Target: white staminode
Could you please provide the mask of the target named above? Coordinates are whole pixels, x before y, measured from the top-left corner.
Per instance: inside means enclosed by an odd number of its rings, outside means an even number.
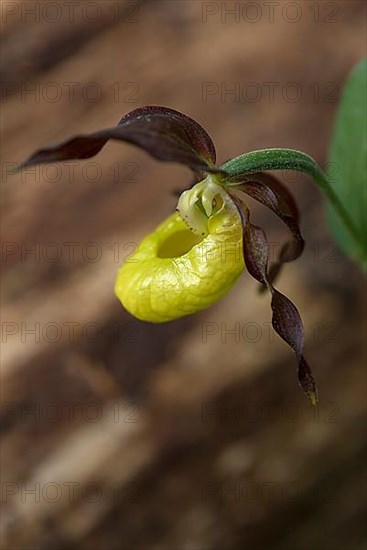
[[[183,219],[190,229],[196,234],[204,237],[208,235],[208,218],[213,214],[213,209],[218,203],[218,196],[222,197],[222,209],[226,203],[231,202],[230,198],[222,186],[216,183],[213,176],[208,175],[205,179],[195,185],[190,189],[182,193],[178,202],[177,209]]]

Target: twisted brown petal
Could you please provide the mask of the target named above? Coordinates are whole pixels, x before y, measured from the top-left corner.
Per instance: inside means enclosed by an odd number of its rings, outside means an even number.
[[[292,239],[286,242],[280,251],[277,261],[270,266],[268,276],[270,281],[274,282],[276,278],[279,274],[283,263],[294,261],[302,254],[304,247],[304,241],[299,228],[299,213],[295,202],[292,196],[285,186],[272,175],[265,173],[257,173],[247,176],[251,179],[242,182],[240,188],[243,192],[250,196],[270,209],[287,225],[292,234]]]
[[[76,136],[59,144],[39,150],[21,165],[19,169],[31,166],[36,164],[75,159],[85,159],[94,156],[102,149],[109,139],[119,140],[139,146],[155,158],[162,161],[172,161],[187,165],[197,172],[220,172],[220,170],[214,167],[216,156],[214,144],[205,130],[195,121],[189,117],[175,110],[157,106],[149,106],[133,110],[122,118],[116,127],[103,130],[85,135]]]
[[[268,275],[268,264],[269,248],[267,239],[264,230],[250,223],[250,216],[248,208],[241,203],[236,196],[231,194],[241,216],[243,227],[243,253],[246,266],[250,274],[263,285],[266,286],[272,295],[271,306],[273,314],[272,319],[272,324],[274,329],[278,334],[295,352],[298,364],[298,379],[301,386],[314,405],[317,403],[317,390],[311,369],[303,355],[304,337],[304,331],[302,321],[296,306],[285,296],[273,287],[272,283]]]

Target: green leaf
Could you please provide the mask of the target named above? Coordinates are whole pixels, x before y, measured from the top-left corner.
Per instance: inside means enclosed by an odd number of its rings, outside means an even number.
[[[367,61],[363,60],[355,67],[347,81],[342,96],[336,119],[333,137],[330,150],[329,179],[339,199],[343,204],[365,244],[364,249],[366,251],[367,227],[366,204],[366,188],[367,184],[366,171],[367,141]],[[329,224],[334,237],[343,251],[355,260],[366,261],[366,256],[362,248],[353,238],[338,216],[332,205],[328,205],[327,211]]]
[[[316,179],[322,174],[322,170],[310,156],[302,152],[293,149],[277,148],[271,148],[269,149],[259,150],[248,152],[228,161],[221,166],[221,169],[234,178],[239,178],[245,175],[265,170],[294,170],[304,172],[309,174]]]

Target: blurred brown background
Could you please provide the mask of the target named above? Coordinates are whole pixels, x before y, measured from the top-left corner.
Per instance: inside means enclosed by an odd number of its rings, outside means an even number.
[[[320,406],[313,411],[297,385],[294,355],[270,329],[269,297],[257,294],[255,283],[246,273],[227,297],[207,311],[164,325],[152,325],[132,319],[114,298],[113,287],[117,269],[143,235],[174,210],[178,191],[191,183],[191,174],[184,167],[159,163],[133,147],[111,143],[93,160],[10,175],[11,168],[38,148],[76,134],[113,126],[123,114],[141,105],[158,104],[173,107],[197,119],[213,135],[220,162],[251,149],[281,146],[304,150],[324,166],[341,88],[354,64],[365,55],[365,3],[358,0],[323,2],[209,2],[191,1],[115,2],[12,1],[2,1],[2,221],[3,225],[2,366],[2,547],[8,549],[65,549],[214,550],[246,548],[360,550],[367,545],[365,477],[366,382],[363,349],[365,297],[362,273],[338,251],[327,229],[320,194],[308,178],[289,173],[282,176],[296,196],[302,213],[302,227],[307,244],[303,258],[285,269],[278,285],[299,307],[306,330],[306,355],[314,369],[320,392]],[[255,206],[256,220],[266,226],[275,251],[287,232],[267,211]]]

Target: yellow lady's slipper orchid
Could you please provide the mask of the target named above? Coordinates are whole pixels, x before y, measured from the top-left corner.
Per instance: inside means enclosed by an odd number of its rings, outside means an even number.
[[[219,300],[234,284],[244,269],[242,246],[243,229],[238,211],[232,200],[224,190],[210,180],[199,183],[181,196],[178,209],[184,208],[186,214],[176,213],[170,216],[152,233],[143,239],[137,250],[121,268],[118,274],[115,286],[115,293],[125,308],[136,317],[142,320],[159,323],[177,319],[208,307]],[[188,227],[183,218],[190,218],[189,224],[196,227]],[[189,204],[191,199],[191,205],[185,208],[183,203]]]
[[[112,139],[130,143],[142,148],[157,160],[182,163],[204,179],[180,196],[176,213],[167,218],[158,228],[141,242],[138,249],[120,269],[115,285],[115,293],[126,309],[139,319],[156,323],[170,321],[206,308],[216,302],[231,288],[246,266],[247,272],[271,293],[272,324],[274,329],[295,352],[298,368],[298,380],[313,403],[317,402],[317,390],[311,369],[303,355],[304,331],[301,318],[295,305],[273,286],[283,264],[296,260],[302,253],[305,244],[300,231],[298,210],[292,195],[280,181],[262,170],[294,169],[308,173],[319,180],[333,199],[334,195],[313,159],[301,152],[287,149],[272,149],[250,152],[217,166],[215,146],[208,133],[193,119],[175,110],[159,106],[145,106],[126,114],[115,127],[73,137],[60,144],[38,150],[21,164],[20,168],[63,160],[86,159],[94,156]],[[288,226],[292,236],[282,247],[276,261],[269,266],[269,246],[265,231],[251,223],[247,200],[248,196],[270,209]],[[344,220],[343,210],[339,209]]]

